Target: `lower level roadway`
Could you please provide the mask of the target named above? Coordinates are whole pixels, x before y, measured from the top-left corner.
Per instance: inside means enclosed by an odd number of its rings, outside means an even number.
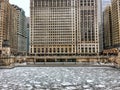
[[[10,69],[0,69],[0,90],[120,90],[120,70],[114,68],[106,67],[16,67],[18,68]]]

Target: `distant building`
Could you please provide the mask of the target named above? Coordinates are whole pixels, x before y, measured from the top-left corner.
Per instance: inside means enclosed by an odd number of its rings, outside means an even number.
[[[30,54],[37,55],[97,55],[101,52],[100,43],[100,36],[99,32],[100,32],[101,19],[101,15],[100,11],[101,1],[97,0],[30,0],[30,13],[31,11],[30,22]]]
[[[102,0],[102,10],[104,11],[106,7],[110,4],[111,4],[111,0]]]
[[[112,22],[111,11],[111,7],[109,4],[104,11],[103,13],[104,19],[104,27],[103,25],[104,31],[104,49],[108,49],[112,47]]]
[[[115,47],[120,47],[120,0],[112,0],[112,12],[111,10],[112,14],[112,45]]]
[[[17,14],[17,11],[10,5],[9,0],[0,0],[0,54],[4,55],[8,55],[12,54],[17,53],[17,36],[16,38],[17,34],[17,30],[16,32],[17,28],[16,30],[17,24],[17,16],[16,18]]]
[[[30,28],[30,24],[29,26],[30,20],[29,19],[31,18],[27,17],[26,19],[27,31],[27,53],[29,53],[29,40]]]
[[[104,12],[104,41],[105,39],[104,43],[104,47],[105,47],[104,53],[111,54],[118,54],[118,53],[120,49],[120,12],[119,14],[120,10],[120,0],[112,0],[110,8],[109,5]]]
[[[27,50],[27,36],[26,32],[27,28],[26,22],[26,18],[24,10],[19,7],[15,5],[11,5],[17,10],[17,39],[18,39],[17,43],[18,49],[17,47],[18,53],[19,54],[26,54]]]

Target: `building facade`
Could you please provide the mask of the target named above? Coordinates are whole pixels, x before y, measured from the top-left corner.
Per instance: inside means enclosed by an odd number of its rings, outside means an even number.
[[[108,54],[112,54],[113,56],[113,54],[117,55],[119,53],[120,49],[120,1],[118,0],[112,0],[111,5],[110,7],[107,7],[104,13],[104,37],[105,41],[104,43],[105,49],[103,53]]]
[[[120,10],[120,0],[112,0],[112,6],[111,4],[112,10],[112,45],[115,47],[120,47],[120,12],[119,14]]]
[[[103,13],[104,21],[104,25],[103,23],[104,27],[103,25],[104,31],[104,49],[108,49],[112,47],[112,22],[111,11],[111,7],[109,4],[104,11]]]
[[[8,55],[13,54],[17,52],[17,41],[16,37],[17,33],[16,29],[17,25],[17,19],[16,15],[17,13],[15,9],[10,5],[9,0],[0,0],[0,54],[4,55]]]
[[[99,54],[100,50],[100,44],[99,37],[100,39],[99,32],[99,26],[101,22],[100,15],[98,8],[100,7],[101,3],[97,0],[31,0],[30,3],[30,9],[31,15],[30,22],[30,54],[45,55],[95,55]]]
[[[76,0],[77,5],[75,6],[77,6],[76,10],[77,8],[76,15],[77,13],[76,19],[77,23],[76,21],[77,27],[76,26],[77,34],[77,53],[79,54],[86,55],[90,55],[88,54],[93,55],[91,54],[95,55],[99,54],[99,51],[100,53],[102,48],[101,46],[103,45],[99,45],[103,43],[102,42],[98,40],[100,39],[102,40],[100,32],[101,32],[101,26],[100,28],[101,22],[101,15],[100,11],[101,13],[100,7],[101,9],[101,1],[95,0],[87,0],[89,1],[85,0],[87,1],[83,0]]]
[[[27,50],[27,29],[26,18],[24,10],[19,7],[15,5],[12,5],[15,10],[16,8],[17,13],[16,17],[17,15],[17,53],[20,54],[26,54]]]
[[[29,19],[31,18],[27,17],[26,20],[27,30],[27,34],[26,32],[27,36],[27,53],[29,53],[29,42],[30,30],[30,24],[29,26],[30,20]]]
[[[16,55],[20,53],[26,53],[27,49],[27,39],[26,34],[27,28],[26,21],[25,12],[20,8],[15,5],[11,5],[9,2],[9,0],[0,0],[0,54],[5,55]]]

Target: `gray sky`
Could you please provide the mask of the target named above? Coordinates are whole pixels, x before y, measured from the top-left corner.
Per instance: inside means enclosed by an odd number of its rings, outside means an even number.
[[[8,1],[12,4],[14,4],[18,6],[24,10],[27,17],[30,16],[30,11],[29,6],[30,8],[29,4],[30,6],[30,0],[10,0]]]
[[[103,0],[103,4],[102,2],[103,6],[102,4],[103,8],[102,6],[103,12],[104,10],[105,9],[107,5],[111,3],[111,0]]]

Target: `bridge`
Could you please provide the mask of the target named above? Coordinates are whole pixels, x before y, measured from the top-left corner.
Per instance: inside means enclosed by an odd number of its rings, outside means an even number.
[[[108,59],[108,56],[20,56],[16,57],[16,60],[20,59],[25,61],[28,62],[32,61],[37,62],[83,62],[81,61],[85,62],[84,61],[88,62],[95,61],[104,60],[104,61]]]
[[[81,64],[90,63],[102,63],[100,62],[105,63],[111,63],[118,67],[120,67],[120,55],[116,56],[18,56],[14,57],[16,56],[8,57],[9,56],[5,57],[5,56],[0,57],[0,65],[8,65],[6,66],[16,63],[22,63],[26,62],[28,64],[32,64],[30,65],[35,64],[33,65],[37,64],[35,65],[42,64],[57,64],[55,65],[62,64],[67,64],[65,65],[70,64],[68,65],[73,64],[79,64],[83,63]]]

